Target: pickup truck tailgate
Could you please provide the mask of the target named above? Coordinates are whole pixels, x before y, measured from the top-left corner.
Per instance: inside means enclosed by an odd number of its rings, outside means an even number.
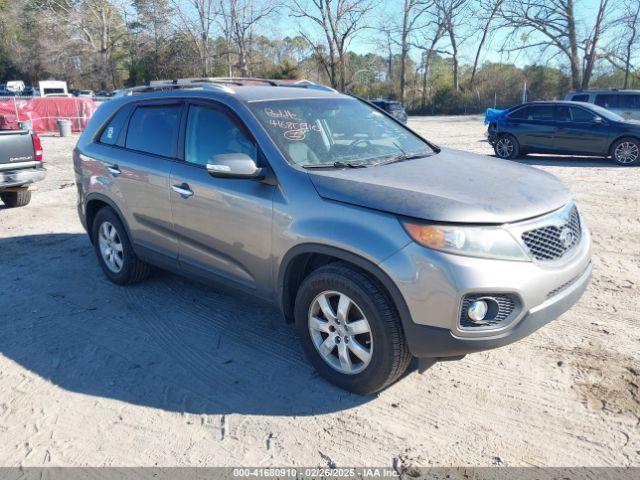
[[[34,153],[34,147],[31,133],[25,130],[0,130],[0,170],[9,169],[11,164],[16,164],[26,162],[32,162],[35,160]],[[21,167],[16,165],[16,169]]]

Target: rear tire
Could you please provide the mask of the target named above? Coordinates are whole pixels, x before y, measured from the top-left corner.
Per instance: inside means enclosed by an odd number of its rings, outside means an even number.
[[[0,198],[3,202],[7,208],[13,208],[18,207],[25,206],[30,203],[31,197],[31,191],[26,189],[24,190],[4,192],[0,193]]]
[[[640,164],[640,142],[638,139],[630,137],[625,137],[614,142],[611,147],[610,152],[612,158],[618,165],[625,166],[631,166]]]
[[[114,210],[109,207],[103,207],[96,215],[92,227],[92,241],[100,265],[108,279],[114,283],[120,285],[134,284],[145,280],[151,272],[151,266],[138,258],[133,249],[123,224]]]
[[[385,290],[363,272],[350,264],[337,262],[319,268],[306,277],[298,291],[295,303],[295,320],[302,346],[307,356],[320,375],[332,383],[346,390],[360,394],[367,394],[380,391],[396,381],[406,370],[412,358],[407,346],[397,310]],[[324,309],[318,308],[322,304],[329,305],[334,320],[329,321]],[[345,309],[337,308],[345,298]],[[334,339],[323,348],[330,336]],[[327,304],[322,303],[323,297],[327,299]],[[321,328],[315,328],[319,322]]]
[[[494,145],[494,152],[499,158],[511,160],[518,158],[520,154],[520,148],[519,143],[513,135],[509,134],[505,134],[498,138]]]

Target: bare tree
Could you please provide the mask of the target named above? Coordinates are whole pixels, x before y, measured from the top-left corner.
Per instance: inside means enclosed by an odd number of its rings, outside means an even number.
[[[604,55],[611,65],[624,72],[624,79],[623,88],[628,89],[630,77],[633,73],[637,78],[632,62],[634,54],[640,43],[640,0],[625,0],[620,6],[617,18],[611,23],[617,30],[614,39]]]
[[[95,72],[100,81],[100,87],[104,89],[109,85],[114,86],[118,83],[114,66],[114,53],[126,36],[126,31],[120,10],[109,0],[36,0],[37,7],[45,13],[51,28],[64,35],[70,40],[78,40],[81,51],[88,54],[89,60],[93,62]]]
[[[420,24],[424,18],[426,12],[434,8],[433,0],[403,0],[403,6],[401,10],[401,17],[398,22],[393,23],[390,25],[383,25],[381,29],[387,34],[390,44],[394,44],[400,47],[400,67],[399,90],[399,97],[401,102],[405,103],[406,76],[407,62],[409,55],[411,41],[411,37],[416,31],[424,27]]]
[[[498,14],[501,6],[504,0],[479,0],[477,5],[479,10],[479,14],[480,26],[482,33],[480,40],[477,46],[470,81],[470,87],[474,89],[476,76],[478,69],[480,56],[483,48],[489,36],[492,25]]]
[[[250,60],[255,30],[263,21],[273,15],[278,8],[278,4],[270,0],[259,2],[252,0],[220,0],[220,13],[228,51],[227,55],[229,66],[231,62],[231,52],[235,51],[237,59],[237,67],[241,76],[251,76]],[[233,75],[230,66],[229,76]]]
[[[136,36],[136,43],[133,47],[134,50],[147,51],[151,52],[149,65],[152,78],[157,79],[162,77],[165,73],[164,52],[170,39],[175,33],[170,21],[175,12],[167,0],[134,0],[132,4],[135,10],[136,20],[133,24],[132,27]]]
[[[211,35],[215,24],[217,12],[215,5],[217,0],[172,0],[173,5],[182,30],[188,33],[198,54],[200,62],[200,74],[206,77],[210,75],[211,71],[211,60],[212,54]]]
[[[469,0],[434,0],[435,5],[440,11],[444,30],[449,39],[451,50],[453,78],[453,86],[456,92],[460,91],[459,70],[459,46],[461,42],[458,30],[468,11]]]
[[[583,35],[580,34],[575,13],[576,0],[505,0],[500,8],[500,15],[504,22],[513,29],[512,34],[508,35],[503,51],[513,51],[536,47],[541,48],[543,54],[549,49],[555,51],[550,58],[554,58],[559,55],[564,55],[569,62],[573,88],[587,88],[589,84],[595,63],[598,57],[598,47],[606,25],[605,21],[609,7],[609,0],[598,0],[598,7],[592,29]],[[518,33],[524,33],[527,39],[526,43],[507,48],[506,45],[517,42],[516,37]],[[536,34],[539,40],[529,41],[528,37],[532,34]]]
[[[432,63],[437,53],[443,53],[437,49],[437,46],[445,34],[445,25],[441,8],[428,9],[425,13],[426,20],[418,30],[419,38],[411,42],[411,47],[421,51],[422,63],[421,67],[422,71],[421,99],[421,109],[425,108],[429,91],[428,86]]]
[[[365,27],[365,17],[372,7],[370,0],[292,0],[291,16],[308,20],[320,27],[324,36],[326,51],[306,33],[301,28],[300,33],[314,49],[317,58],[327,73],[332,87],[344,91],[347,83],[347,49],[350,42],[358,31]]]

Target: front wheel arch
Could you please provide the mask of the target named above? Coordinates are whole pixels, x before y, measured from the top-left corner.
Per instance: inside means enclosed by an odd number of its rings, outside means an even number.
[[[494,147],[494,151],[497,157],[502,159],[511,160],[517,158],[521,153],[521,147],[519,139],[511,133],[504,132],[497,135],[495,142],[493,146]],[[498,153],[498,145],[501,140],[506,137],[510,137],[513,141],[514,147],[512,153],[508,156],[503,156]]]
[[[614,147],[618,142],[622,140],[627,139],[631,140],[635,142],[640,146],[640,137],[638,137],[631,135],[620,135],[611,142],[608,149],[608,156],[612,158],[611,159],[615,161],[614,156]]]
[[[388,275],[378,266],[369,260],[357,254],[335,247],[320,244],[308,243],[298,245],[292,248],[286,253],[281,262],[278,277],[277,289],[280,306],[285,316],[289,320],[293,318],[293,309],[297,288],[303,279],[296,279],[295,275],[298,262],[306,262],[310,255],[320,255],[333,261],[343,261],[358,267],[380,284],[388,294],[393,302],[399,314],[405,332],[414,325],[411,315],[403,296],[398,288]],[[410,338],[407,339],[411,345]]]

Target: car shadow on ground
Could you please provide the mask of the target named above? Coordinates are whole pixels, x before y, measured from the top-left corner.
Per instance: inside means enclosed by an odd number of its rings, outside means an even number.
[[[83,234],[47,234],[0,239],[0,281],[3,287],[0,303],[3,320],[0,324],[0,354],[65,390],[166,410],[202,414],[313,415],[349,409],[370,400],[374,397],[354,395],[332,386],[318,376],[303,355],[293,326],[285,324],[276,308],[227,289],[209,287],[160,270],[145,283],[121,288],[108,282],[99,267],[87,236]]]

